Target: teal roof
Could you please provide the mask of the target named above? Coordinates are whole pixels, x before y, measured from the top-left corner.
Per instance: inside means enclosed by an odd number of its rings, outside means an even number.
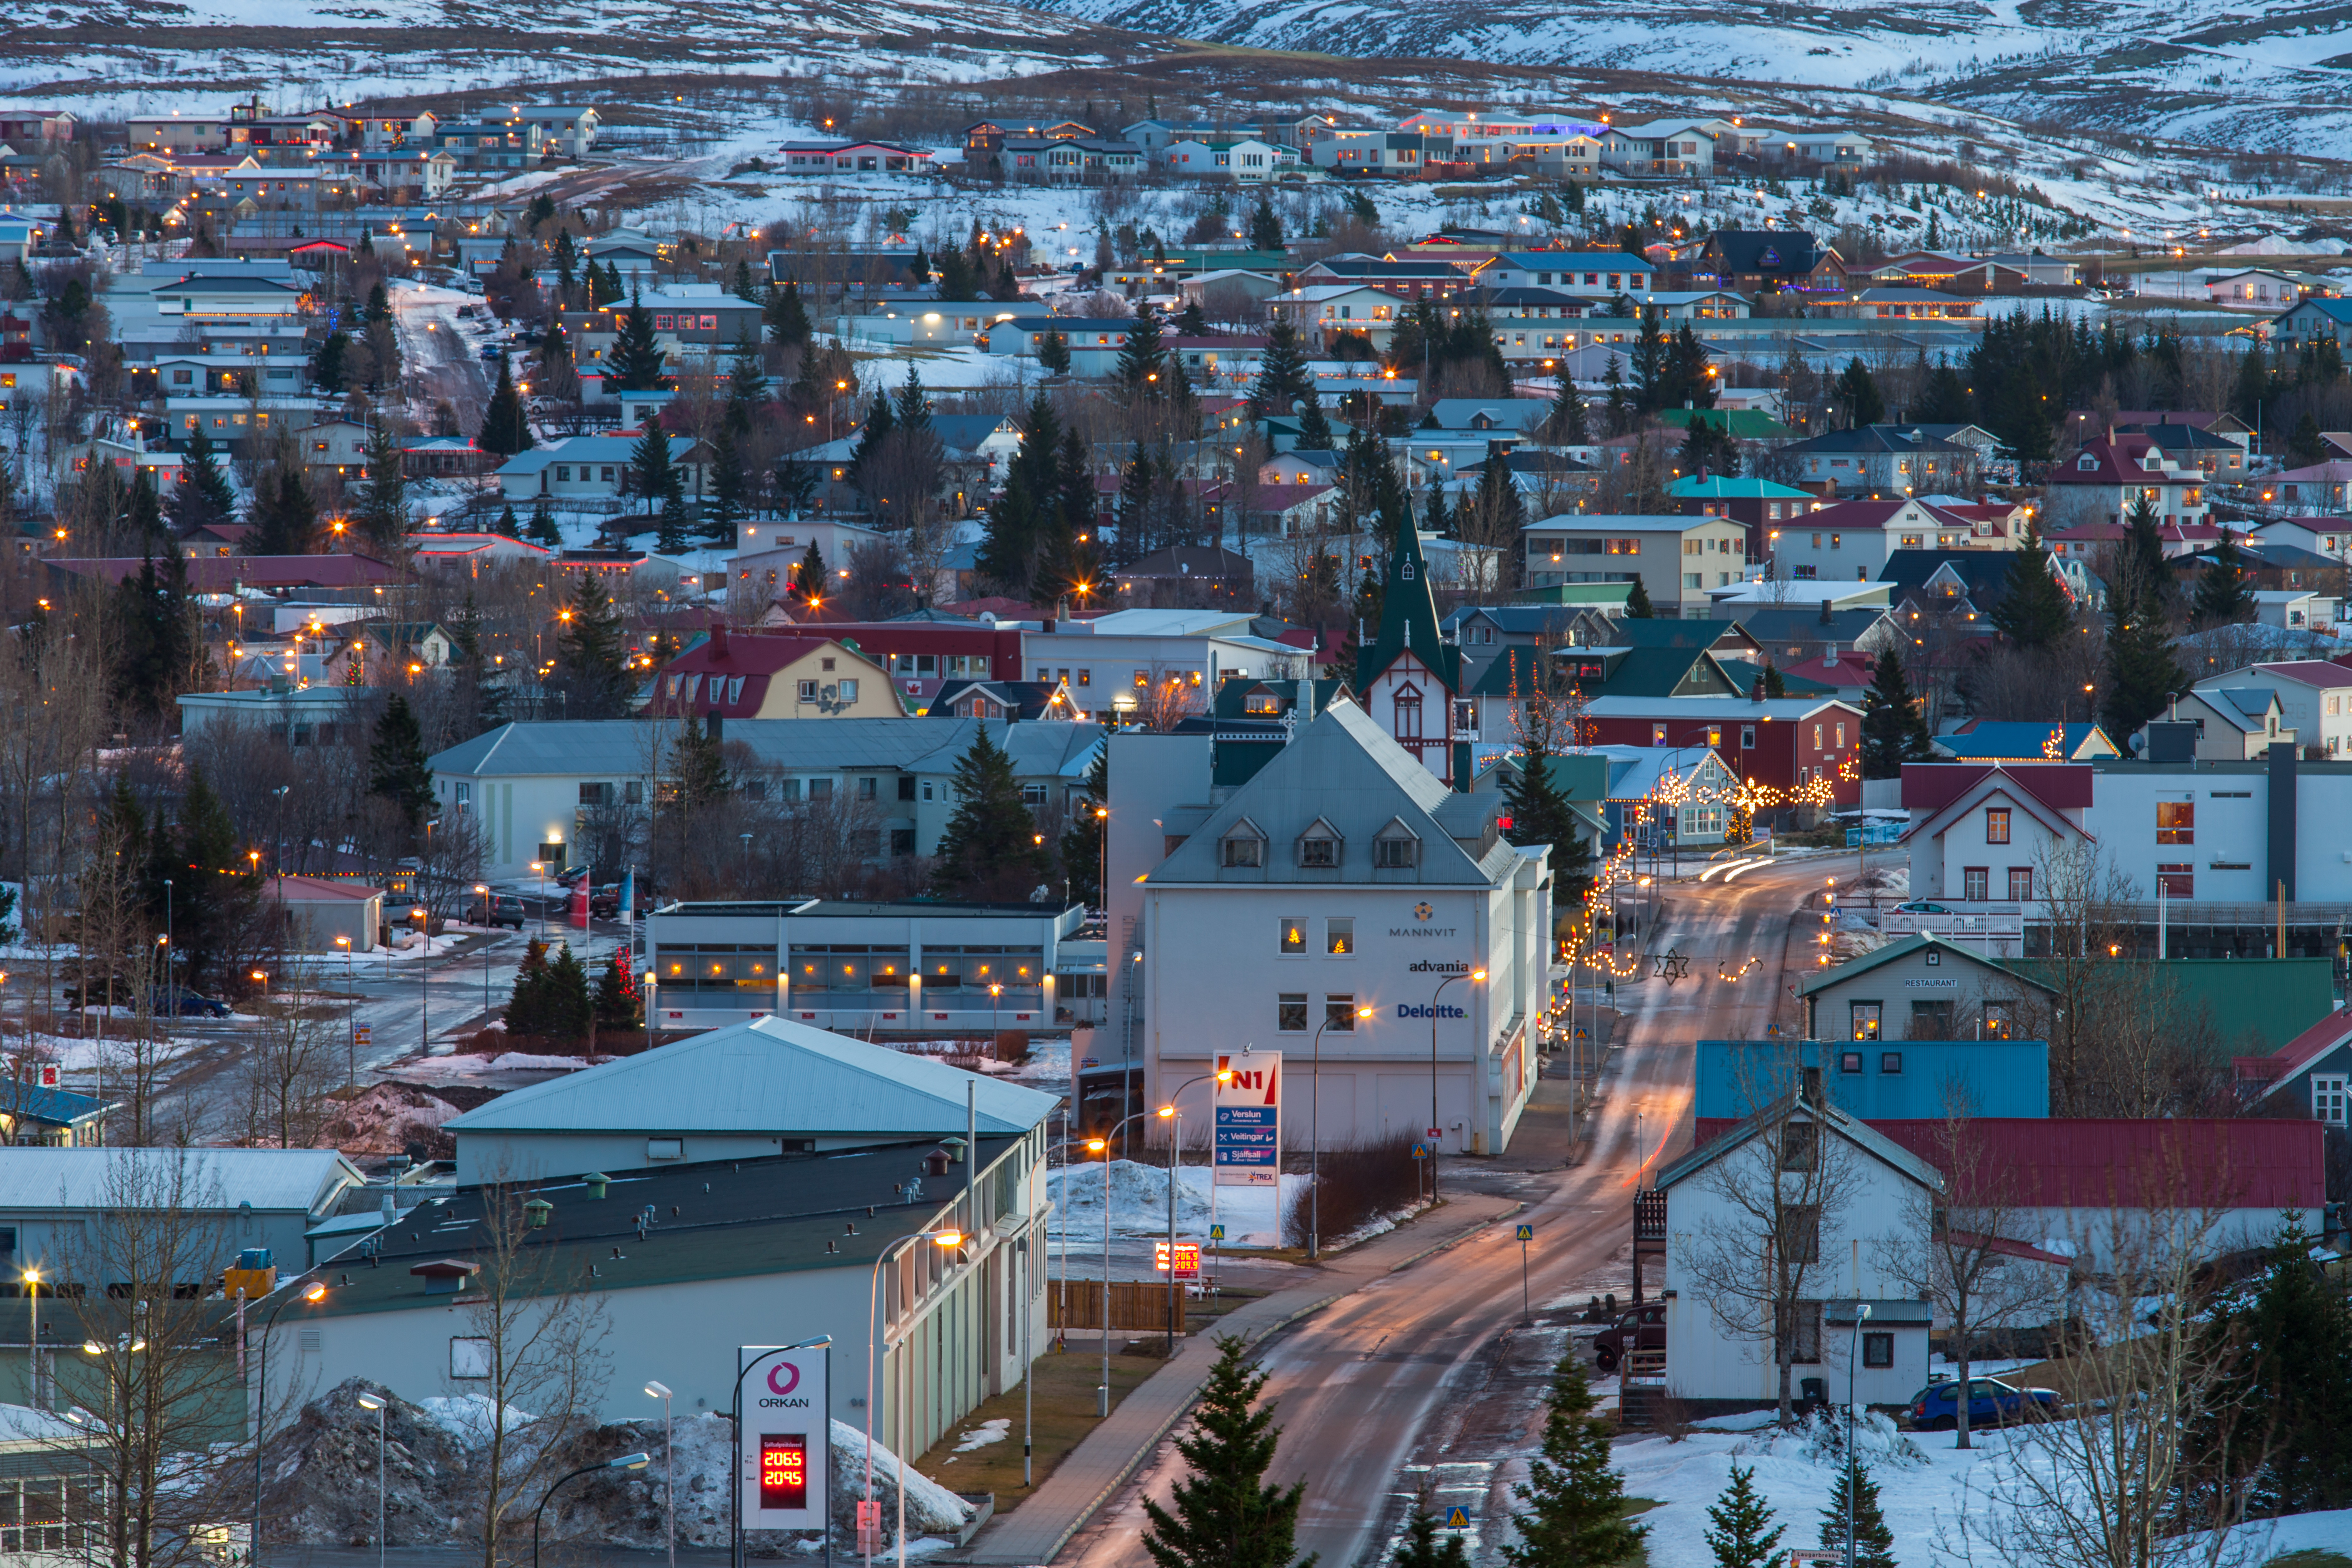
[[[1711,500],[1808,500],[1809,492],[1758,478],[1711,476],[1704,478],[1695,475],[1676,479],[1666,488],[1667,495],[1679,499]]]
[[[1381,628],[1376,644],[1360,664],[1354,689],[1361,692],[1408,650],[1453,693],[1462,690],[1459,650],[1443,642],[1431,583],[1416,529],[1409,523],[1402,528],[1386,573]]]

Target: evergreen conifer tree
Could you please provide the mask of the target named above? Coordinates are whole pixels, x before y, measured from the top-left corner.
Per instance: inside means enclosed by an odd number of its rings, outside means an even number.
[[[586,1038],[593,1027],[594,1006],[585,965],[566,942],[547,966],[542,991],[541,1033],[557,1039],[578,1040]]]
[[[682,496],[673,494],[663,501],[656,530],[656,550],[665,554],[673,555],[686,552],[691,545],[687,511]]]
[[[2220,543],[2198,582],[2193,602],[2193,619],[2200,625],[2210,626],[2239,622],[2248,618],[2255,606],[2252,590],[2244,571],[2244,557],[2229,528],[2224,524]]]
[[[344,391],[347,375],[346,364],[352,341],[347,330],[338,321],[322,341],[311,362],[311,378],[314,384],[324,392],[337,395]]]
[[[1753,1488],[1753,1468],[1732,1467],[1728,1488],[1707,1510],[1713,1527],[1703,1537],[1713,1553],[1717,1568],[1764,1568],[1775,1561],[1782,1529],[1774,1523],[1772,1511]]]
[[[528,416],[515,384],[508,360],[502,355],[499,360],[497,383],[486,409],[477,444],[482,450],[505,458],[530,448],[535,443]]]
[[[1857,1460],[1853,1466],[1853,1563],[1856,1568],[1899,1568],[1894,1552],[1894,1536],[1884,1517],[1878,1488],[1865,1465]],[[1821,1515],[1820,1542],[1822,1549],[1843,1552],[1847,1545],[1848,1471],[1843,1464],[1837,1467],[1827,1505]]]
[[[1767,659],[1760,678],[1764,697],[1768,700],[1778,700],[1787,698],[1788,692],[1784,677],[1774,663]]]
[[[1656,613],[1642,579],[1637,574],[1632,582],[1627,600],[1626,615],[1629,618],[1654,619]]]
[[[864,488],[866,481],[859,472],[879,456],[887,440],[896,426],[896,415],[892,399],[887,393],[877,391],[851,454],[850,463],[853,480]]]
[[[362,534],[371,542],[387,547],[399,545],[407,532],[409,521],[401,450],[389,427],[380,420],[371,432],[366,452],[366,481],[358,513]]]
[[[394,690],[374,725],[368,752],[369,794],[384,799],[400,812],[413,831],[434,804],[431,776],[421,726],[404,693]]]
[[[1281,1432],[1272,1422],[1273,1407],[1258,1403],[1267,1376],[1245,1357],[1245,1345],[1237,1336],[1219,1336],[1220,1354],[1209,1373],[1193,1415],[1192,1432],[1174,1444],[1190,1472],[1175,1483],[1168,1508],[1148,1499],[1144,1505],[1150,1525],[1142,1542],[1156,1568],[1310,1568],[1316,1558],[1296,1558],[1296,1531],[1304,1493],[1303,1482],[1286,1489],[1264,1483]]]
[[[2100,695],[2100,718],[2108,736],[2122,747],[2149,721],[2164,713],[2172,697],[2189,685],[2174,655],[2169,633],[2156,593],[2134,583],[2130,573],[2123,572],[2110,591],[2109,625],[2105,651],[2105,689]]]
[[[2173,583],[2163,545],[2160,511],[2155,498],[2144,491],[2133,497],[2125,515],[2126,535],[2116,568],[2118,578],[2135,581],[2139,590],[2162,597]]]
[[[240,552],[257,557],[309,554],[318,543],[318,521],[315,503],[299,462],[288,462],[258,477],[247,519],[251,530],[238,546]]]
[[[677,800],[688,808],[705,806],[725,798],[733,789],[731,775],[723,755],[719,737],[689,714],[681,723],[671,748],[669,769]]]
[[[609,361],[614,388],[619,391],[644,391],[659,389],[664,380],[665,360],[656,337],[652,315],[643,303],[641,295],[632,290],[630,305],[622,317]]]
[[[1101,857],[1103,852],[1108,793],[1108,746],[1097,748],[1085,781],[1085,794],[1080,797],[1058,841],[1057,848],[1070,897],[1087,908],[1102,907]]]
[[[637,1029],[644,1026],[640,996],[615,952],[599,970],[593,1002],[593,1018],[599,1036],[608,1030],[617,1033]]]
[[[1445,492],[1439,484],[1433,482],[1426,492],[1426,499],[1423,504],[1423,525],[1428,531],[1440,537],[1452,537],[1455,525],[1454,513],[1449,512]]]
[[[2008,564],[2001,596],[1989,614],[1994,626],[2021,648],[2047,651],[2071,628],[2073,611],[2066,591],[2050,571],[2050,557],[2036,523],[2030,523],[2024,540]]]
[[[2298,1215],[2284,1217],[2261,1275],[2241,1295],[2225,1300],[2206,1330],[2210,1353],[2226,1359],[2238,1396],[2193,1429],[2191,1453],[2202,1462],[2225,1461],[2242,1453],[2263,1456],[2250,1485],[2249,1512],[2257,1515],[2293,1514],[2352,1508],[2352,1431],[2342,1416],[2352,1405],[2352,1308],[2323,1271]]]
[[[200,992],[222,977],[218,971],[249,928],[260,902],[261,880],[245,854],[245,845],[230,816],[201,769],[191,767],[174,829],[167,832],[160,822],[150,838],[151,901],[159,908],[163,902],[162,879],[173,879],[173,950],[179,960],[184,984]]]
[[[1039,367],[1049,375],[1066,375],[1071,373],[1073,363],[1066,335],[1058,331],[1039,333],[1034,340]]]
[[[1633,393],[1624,381],[1620,355],[1612,353],[1603,365],[1602,378],[1609,434],[1612,437],[1627,434],[1633,423],[1635,409]]]
[[[509,1037],[538,1037],[550,1032],[541,1026],[546,1012],[546,986],[549,965],[547,942],[535,937],[527,942],[526,952],[520,963],[509,1003],[502,1015]]]
[[[750,437],[759,410],[767,401],[768,383],[761,363],[759,347],[746,328],[740,331],[733,352],[729,374],[726,426],[738,439]]]
[[[1904,763],[1927,761],[1931,754],[1930,736],[1895,647],[1890,645],[1878,656],[1864,702],[1863,736],[1863,774],[1865,779],[1900,778]]]
[[[1008,466],[1005,487],[991,505],[975,563],[980,574],[1014,597],[1026,596],[1037,582],[1041,560],[1055,543],[1066,502],[1062,491],[1065,432],[1048,397],[1038,392],[1022,418],[1020,448]]]
[[[547,498],[542,496],[534,502],[531,517],[525,536],[531,542],[551,550],[562,548],[562,537]]]
[[[656,414],[646,418],[644,431],[631,451],[630,479],[632,489],[644,498],[647,515],[651,515],[674,494],[683,492],[667,434]]]
[[[125,517],[126,529],[145,549],[162,537],[163,529],[161,503],[150,471],[142,468],[136,471],[126,505]],[[0,458],[0,516],[5,516],[10,478],[5,472],[5,458]]]
[[[1008,754],[994,742],[985,721],[976,724],[972,746],[957,766],[953,784],[957,806],[940,842],[933,880],[934,890],[945,898],[1021,899],[1049,878],[1050,867],[1045,849],[1035,843],[1034,821],[1022,798]]]
[[[811,340],[812,327],[796,281],[791,281],[779,289],[772,288],[764,302],[762,315],[770,342],[780,346],[803,346]]]
[[[1885,401],[1871,373],[1856,355],[1841,374],[1835,385],[1833,398],[1846,416],[1848,428],[1857,429],[1881,422],[1885,415]]]
[[[520,538],[520,525],[511,503],[508,502],[502,506],[499,518],[493,525],[494,531],[507,538]]]
[[[1391,1561],[1391,1568],[1472,1568],[1461,1535],[1451,1532],[1439,1536],[1439,1521],[1424,1497],[1417,1499],[1406,1524],[1405,1539]]]
[[[1553,444],[1564,446],[1590,445],[1590,431],[1583,400],[1567,369],[1563,366],[1560,371],[1552,407],[1547,417],[1547,434]]]
[[[1294,449],[1305,451],[1327,451],[1334,449],[1334,434],[1318,396],[1311,394],[1303,400],[1299,432]]]
[[[817,607],[828,593],[828,570],[815,540],[813,536],[802,560],[795,568],[789,595],[809,608]]]
[[[1285,249],[1285,237],[1282,224],[1273,207],[1269,195],[1262,188],[1251,217],[1249,237],[1252,248],[1260,251],[1279,251]]]
[[[1572,1351],[1558,1363],[1548,1399],[1548,1416],[1540,1456],[1531,1461],[1528,1481],[1513,1489],[1523,1509],[1513,1515],[1522,1541],[1504,1548],[1504,1559],[1515,1568],[1611,1568],[1638,1557],[1647,1528],[1623,1519],[1625,1498],[1622,1475],[1611,1468],[1611,1424],[1592,1415],[1593,1402],[1579,1356]]]
[[[1299,403],[1314,395],[1314,389],[1296,328],[1286,318],[1279,318],[1271,325],[1262,357],[1260,374],[1252,389],[1247,405],[1252,421],[1263,421],[1268,415],[1289,416]]]
[[[161,563],[152,554],[143,559],[140,572],[125,578],[118,591],[123,610],[113,685],[117,700],[126,710],[152,716],[169,711],[175,697],[185,683],[197,645],[194,607],[188,593],[185,560],[177,551],[167,551]]]
[[[732,425],[721,422],[714,440],[710,468],[710,496],[704,518],[704,536],[712,544],[730,548],[735,540],[737,524],[743,514],[751,479]]]
[[[627,672],[625,635],[622,618],[598,572],[578,573],[558,639],[557,672],[566,697],[565,716],[575,720],[623,717],[634,686]]]
[[[1139,442],[1131,447],[1130,457],[1123,470],[1116,506],[1117,531],[1115,561],[1129,564],[1148,554],[1157,542],[1153,536],[1152,505],[1156,484],[1156,466]]]
[[[199,419],[191,431],[183,457],[180,478],[164,507],[173,531],[183,537],[198,530],[228,521],[235,510],[235,492],[220,468],[216,451]]]
[[[1162,399],[1167,394],[1166,359],[1161,325],[1156,308],[1147,300],[1139,302],[1111,376],[1129,402]]]

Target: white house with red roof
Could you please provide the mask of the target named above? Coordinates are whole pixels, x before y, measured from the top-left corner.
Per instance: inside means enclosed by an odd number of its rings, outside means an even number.
[[[2352,756],[2352,668],[2324,659],[2257,664],[2199,682],[2193,689],[2198,693],[2246,689],[2271,693],[2277,699],[2282,724],[2303,748],[2321,747],[2330,758]]]
[[[2009,509],[1969,507],[1966,512],[1927,500],[1908,499],[1887,500],[1847,500],[1817,509],[1780,527],[1773,552],[1785,575],[1795,581],[1876,580],[1895,550],[1951,550],[1975,547],[2012,548],[2015,542],[2004,531]],[[1999,519],[2004,532],[1979,534],[1980,521],[1989,528]]]
[[[656,679],[650,711],[659,714],[690,714],[723,724],[728,719],[904,718],[908,714],[896,695],[888,669],[856,648],[828,637],[730,634],[724,626],[713,626],[708,638],[669,661]]]
[[[2094,790],[2091,769],[2079,765],[2028,763],[2012,767],[1962,764],[1907,766],[1902,778],[1902,801],[1912,821],[1902,840],[1910,849],[1910,887],[1915,899],[1963,905],[2004,904],[2031,919],[2040,911],[2042,869],[2050,855],[2091,837],[2084,826]]]
[[[2044,531],[2055,531],[2084,523],[2124,523],[2136,499],[2144,495],[2155,502],[2160,523],[2168,526],[2201,524],[2207,520],[2206,478],[2201,471],[2177,468],[2150,437],[2118,433],[2087,442],[2078,453],[2052,466],[2046,478]]]
[[[2131,534],[2127,525],[2120,521],[2090,521],[2044,533],[2044,542],[2056,561],[2087,565],[2103,552],[2116,550]],[[2217,547],[2224,531],[2221,525],[2207,523],[2185,524],[2158,524],[2158,532],[2163,554],[2168,560]],[[2236,529],[2229,531],[2243,543],[2248,536]]]
[[[2352,1012],[2338,1010],[2321,1020],[2269,1056],[2232,1058],[2236,1078],[2242,1087],[2252,1092],[2257,1110],[2286,1114],[2307,1113],[2313,1121],[2338,1128],[2352,1126]]]

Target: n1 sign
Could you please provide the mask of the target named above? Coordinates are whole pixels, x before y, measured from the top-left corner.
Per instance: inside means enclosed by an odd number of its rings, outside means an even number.
[[[1219,1055],[1215,1070],[1232,1072],[1229,1080],[1215,1082],[1213,1180],[1215,1184],[1277,1186],[1280,1153],[1280,1052],[1254,1052],[1243,1056]]]
[[[739,1350],[739,1447],[740,1520],[743,1530],[824,1530],[827,1519],[826,1482],[829,1476],[829,1346],[777,1352],[757,1346]]]

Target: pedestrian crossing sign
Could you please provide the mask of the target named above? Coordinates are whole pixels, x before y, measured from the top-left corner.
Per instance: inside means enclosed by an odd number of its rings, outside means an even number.
[[[1520,1224],[1516,1226],[1516,1239],[1520,1242],[1532,1242],[1535,1227],[1530,1224]]]
[[[1210,1228],[1210,1240],[1214,1241],[1223,1241],[1225,1237],[1225,1227],[1221,1224],[1214,1224]]]
[[[1424,1142],[1415,1142],[1412,1147],[1412,1157],[1417,1160],[1429,1158],[1429,1145]]]
[[[1579,1026],[1574,1032],[1574,1037],[1580,1041],[1589,1041],[1591,1037],[1590,1031],[1586,1026]]]
[[[1455,1530],[1468,1529],[1469,1523],[1465,1508],[1461,1505],[1454,1505],[1448,1510],[1444,1528]]]

